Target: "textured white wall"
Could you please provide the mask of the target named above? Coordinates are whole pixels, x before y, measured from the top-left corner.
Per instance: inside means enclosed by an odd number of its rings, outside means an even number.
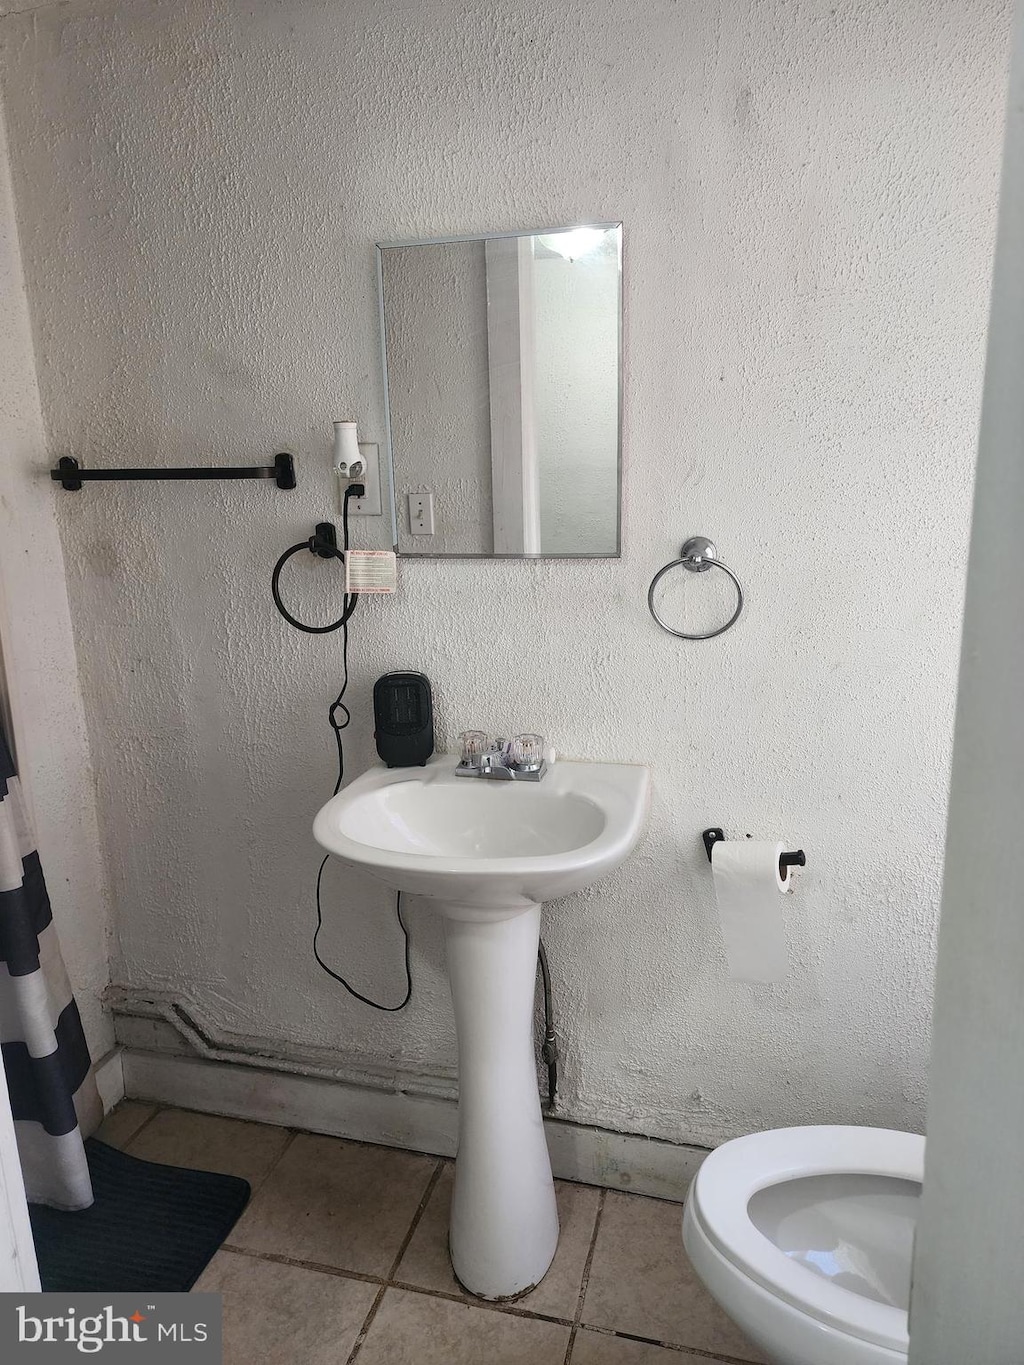
[[[779,0],[657,3],[247,4],[213,0],[161,6],[132,0],[11,15],[0,32],[41,386],[51,445],[98,463],[262,459],[284,444],[298,453],[301,489],[286,495],[261,485],[117,485],[58,500],[117,911],[120,981],[189,993],[222,1029],[450,1074],[454,1047],[438,926],[422,906],[411,911],[417,996],[405,1016],[371,1015],[318,973],[308,954],[317,853],[309,824],[334,781],[326,708],[340,680],[340,640],[301,638],[273,614],[267,585],[274,558],[327,511],[330,419],[354,414],[366,439],[382,435],[373,241],[584,220],[626,220],[625,519],[621,562],[404,562],[398,597],[362,603],[352,625],[352,772],[372,759],[369,686],[385,667],[423,668],[434,681],[441,744],[467,725],[543,730],[565,755],[650,763],[656,791],[648,835],[633,861],[601,886],[548,909],[546,923],[564,1042],[566,1111],[578,1118],[699,1143],[767,1124],[829,1119],[920,1126],[965,549],[997,173],[1009,7],[1000,0]],[[709,824],[802,844],[810,864],[787,908],[794,971],[777,987],[728,982],[699,831]],[[749,610],[725,638],[689,645],[656,630],[643,601],[650,576],[692,532],[712,534],[749,589]],[[400,943],[387,895],[334,866],[323,950],[370,990],[400,990]],[[696,624],[725,604],[724,588],[694,578],[671,589]],[[298,566],[287,587],[299,603],[337,578],[321,563]]]
[[[47,457],[9,173],[6,136],[0,107],[0,623],[13,719],[23,784],[33,808],[39,850],[55,920],[93,1058],[98,1060],[113,1042],[113,1030],[99,999],[108,982],[107,922],[109,907],[100,847],[94,786],[52,487],[47,474]]]

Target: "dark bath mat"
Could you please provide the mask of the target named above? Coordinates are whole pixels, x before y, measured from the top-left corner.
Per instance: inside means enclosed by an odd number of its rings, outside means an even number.
[[[237,1177],[163,1165],[136,1159],[93,1138],[85,1143],[96,1202],[88,1210],[61,1212],[38,1204],[29,1207],[43,1291],[144,1292],[189,1291],[242,1212],[250,1196],[249,1182]]]

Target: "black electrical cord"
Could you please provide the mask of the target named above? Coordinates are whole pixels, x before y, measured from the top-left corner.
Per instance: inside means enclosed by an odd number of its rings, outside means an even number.
[[[338,760],[338,772],[333,795],[337,795],[344,781],[344,756],[342,732],[351,722],[351,714],[344,701],[348,685],[348,623],[358,599],[357,594],[345,595],[342,616],[334,623],[324,626],[311,626],[299,621],[288,612],[281,601],[278,584],[281,570],[289,559],[304,548],[326,557],[343,558],[349,547],[349,525],[348,518],[350,498],[364,496],[364,487],[358,484],[351,484],[346,488],[343,505],[343,549],[328,545],[315,536],[290,548],[278,560],[272,575],[272,596],[279,612],[294,627],[307,633],[320,634],[342,629],[343,680],[339,694],[329,709],[328,719],[335,738]],[[405,941],[404,959],[407,982],[406,994],[400,1004],[391,1006],[381,1004],[362,994],[324,961],[318,950],[318,939],[323,923],[321,896],[322,876],[330,855],[321,861],[316,882],[316,902],[317,920],[312,942],[314,958],[323,971],[344,987],[347,992],[362,1003],[383,1012],[396,1012],[408,1005],[412,992],[409,934],[401,911],[401,892],[396,893],[396,913]]]
[[[538,961],[542,980],[544,1012],[544,1032],[541,1053],[542,1059],[547,1069],[548,1083],[548,1108],[554,1108],[557,1091],[557,1073],[558,1051],[557,1038],[553,1023],[551,983],[546,951],[541,941],[538,947]]]
[[[346,626],[356,607],[358,594],[344,595],[342,616],[334,622],[323,626],[313,626],[300,621],[287,610],[280,596],[279,582],[282,569],[291,557],[303,550],[308,550],[325,558],[335,557],[344,560],[344,555],[349,547],[349,502],[351,498],[364,496],[365,490],[363,484],[351,484],[346,488],[343,503],[343,549],[339,550],[336,545],[331,545],[314,536],[289,548],[279,558],[272,573],[271,588],[273,599],[279,612],[290,625],[303,632],[313,634],[325,634]]]

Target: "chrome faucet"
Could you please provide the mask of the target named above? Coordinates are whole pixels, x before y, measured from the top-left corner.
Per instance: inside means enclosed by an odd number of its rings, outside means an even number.
[[[462,754],[454,775],[499,780],[540,781],[547,769],[544,754],[544,742],[541,736],[533,734],[521,734],[510,740],[499,738],[493,740],[483,731],[468,731],[460,735]]]

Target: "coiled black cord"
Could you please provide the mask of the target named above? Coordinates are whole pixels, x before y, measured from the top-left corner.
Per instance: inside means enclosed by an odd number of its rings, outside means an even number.
[[[346,489],[343,504],[343,549],[328,544],[316,536],[292,546],[280,556],[273,571],[271,585],[273,599],[280,614],[295,628],[309,634],[325,634],[341,628],[342,632],[343,681],[339,694],[329,709],[328,717],[336,742],[338,762],[338,772],[333,795],[337,795],[344,781],[344,757],[342,731],[350,724],[351,715],[344,701],[348,685],[348,624],[358,600],[358,594],[344,595],[342,616],[336,621],[325,626],[312,626],[298,620],[285,607],[280,596],[279,581],[283,567],[293,555],[305,549],[327,558],[335,557],[343,560],[349,545],[349,502],[351,498],[364,496],[364,486],[351,483]],[[396,914],[404,936],[405,946],[404,956],[407,988],[401,1004],[390,1006],[381,1004],[362,994],[324,961],[318,950],[318,939],[323,923],[321,896],[322,876],[330,855],[321,861],[316,882],[316,902],[317,920],[312,943],[313,954],[319,966],[357,1000],[381,1012],[396,1012],[408,1005],[412,992],[409,935],[401,911],[401,892],[396,893]]]
[[[343,503],[343,547],[340,551],[336,545],[330,545],[314,536],[289,548],[279,558],[272,573],[271,590],[276,607],[285,620],[296,629],[308,634],[326,634],[345,626],[352,615],[358,600],[358,594],[344,595],[342,616],[335,622],[321,626],[310,625],[299,620],[286,609],[280,595],[279,582],[283,566],[296,554],[305,549],[326,558],[335,557],[344,560],[344,555],[349,547],[349,504],[351,497],[363,497],[365,490],[362,484],[351,484],[346,488]]]

